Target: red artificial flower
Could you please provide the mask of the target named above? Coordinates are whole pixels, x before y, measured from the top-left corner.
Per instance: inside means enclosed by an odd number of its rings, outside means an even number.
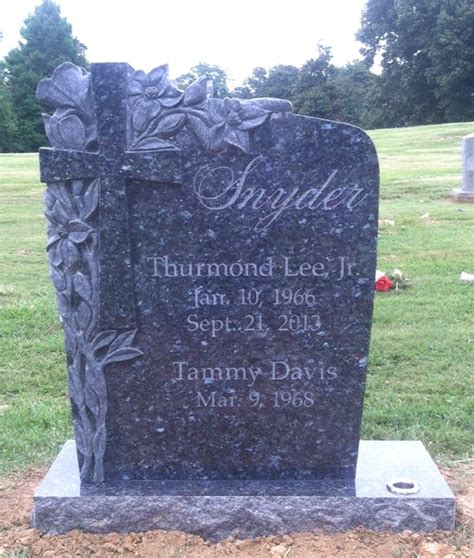
[[[375,289],[382,292],[387,291],[393,287],[393,283],[386,275],[382,275],[376,282],[375,285]]]

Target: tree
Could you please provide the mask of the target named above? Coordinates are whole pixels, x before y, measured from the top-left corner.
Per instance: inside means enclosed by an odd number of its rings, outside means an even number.
[[[294,94],[295,86],[299,76],[299,69],[294,66],[288,65],[278,65],[271,68],[267,73],[266,69],[259,67],[255,68],[251,76],[245,80],[244,85],[248,90],[251,97],[270,97],[291,100]]]
[[[180,89],[186,89],[189,85],[200,77],[204,76],[213,81],[213,93],[215,97],[222,98],[229,96],[229,91],[227,85],[227,76],[225,71],[218,66],[201,62],[192,67],[190,71],[179,76],[175,81]]]
[[[18,123],[18,131],[19,151],[35,151],[42,145],[46,145],[47,141],[44,131],[41,116],[41,108],[35,99],[35,93],[38,82],[45,77],[49,77],[57,66],[66,61],[82,66],[88,66],[84,53],[87,48],[73,36],[71,26],[66,19],[61,17],[59,6],[51,0],[44,0],[25,21],[21,33],[23,40],[18,47],[9,52],[6,58],[6,68],[13,109]]]
[[[468,120],[474,118],[474,106],[473,102],[474,80],[472,69],[474,65],[474,3],[470,0],[368,0],[357,37],[365,46],[363,53],[367,62],[372,65],[377,54],[381,56],[382,71],[380,88],[388,109],[388,120],[398,120],[397,125],[423,124],[454,120]]]
[[[377,76],[371,72],[365,63],[361,61],[355,61],[343,67],[335,67],[328,80],[331,87],[334,100],[333,107],[334,111],[333,118],[359,126],[368,127],[368,120],[371,113],[371,109],[368,105],[368,100],[373,93],[377,82]]]
[[[15,150],[16,146],[16,122],[11,103],[10,93],[5,75],[5,67],[3,62],[0,62],[0,152],[6,152]],[[0,42],[4,36],[0,31]]]
[[[16,121],[11,102],[9,89],[3,78],[3,74],[0,77],[0,152],[8,152],[15,151],[17,146],[16,139],[17,132],[16,127]]]
[[[330,47],[318,45],[318,56],[307,61],[302,67],[299,72],[299,76],[294,89],[293,103],[295,112],[310,116],[325,118],[332,118],[336,110],[334,103],[335,99],[335,91],[329,79],[333,74],[335,69],[331,62],[332,56]]]
[[[470,1],[452,1],[444,3],[439,12],[429,52],[432,64],[431,69],[428,73],[428,81],[434,86],[437,99],[447,121],[474,121],[474,3]]]

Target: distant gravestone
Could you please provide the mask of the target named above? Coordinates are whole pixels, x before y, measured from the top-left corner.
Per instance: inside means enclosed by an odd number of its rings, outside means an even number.
[[[451,193],[455,201],[474,202],[474,133],[464,137],[462,147],[462,189],[456,189]]]
[[[93,64],[91,75],[66,62],[38,86],[38,100],[57,109],[43,118],[53,149],[40,150],[41,178],[47,183],[46,208],[50,268],[65,333],[75,444],[67,444],[36,495],[34,524],[41,530],[59,532],[79,527],[94,531],[181,528],[219,539],[230,534],[248,536],[320,526],[338,530],[360,524],[382,529],[386,518],[373,512],[380,496],[355,485],[374,288],[378,195],[378,163],[368,135],[353,126],[294,115],[288,102],[280,99],[224,100],[209,97],[205,77],[180,92],[168,79],[166,65],[145,74],[124,64]],[[408,506],[386,490],[386,478],[381,490],[400,528],[427,527],[446,528],[453,520],[452,496],[446,486],[440,507]],[[379,456],[382,448],[375,442],[361,446],[358,473],[361,480]],[[287,524],[277,518],[291,509]],[[296,499],[312,497],[304,506]]]

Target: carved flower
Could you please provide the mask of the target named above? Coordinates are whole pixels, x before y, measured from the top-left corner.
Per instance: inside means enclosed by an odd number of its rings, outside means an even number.
[[[88,143],[95,139],[95,132],[93,137],[87,137],[86,128],[74,110],[68,109],[57,109],[52,116],[45,114],[42,115],[44,121],[46,134],[51,144],[54,148],[65,149],[82,150],[86,149]]]
[[[40,81],[36,94],[37,100],[42,104],[56,108],[54,115],[43,114],[46,133],[51,144],[54,148],[83,150],[90,146],[96,139],[96,127],[89,73],[69,62],[65,62],[55,69],[51,78]]]
[[[69,266],[74,265],[79,259],[80,255],[77,246],[85,242],[93,230],[90,226],[78,219],[70,219],[61,202],[57,201],[54,205],[51,211],[44,211],[51,225],[47,248],[51,263],[57,267],[63,261]]]
[[[233,145],[248,153],[250,149],[249,140],[249,130],[253,129],[263,124],[271,112],[282,112],[291,110],[291,104],[287,101],[275,99],[259,99],[244,101],[226,98],[223,101],[218,99],[211,99],[209,102],[209,108],[212,120],[215,124],[211,131],[211,138],[210,147],[215,150],[220,149],[226,144]]]
[[[67,107],[76,109],[88,114],[92,112],[93,108],[90,87],[90,74],[83,69],[69,62],[65,62],[56,68],[50,78],[41,80],[38,85],[36,93],[37,100],[42,104],[56,108],[63,108]]]
[[[130,100],[133,114],[132,117],[132,125],[135,132],[139,133],[143,131],[152,120],[158,116],[164,106],[168,108],[178,105],[182,98],[182,93],[175,86],[171,84],[168,78],[168,65],[162,65],[152,70],[148,75],[142,71],[137,71],[133,73],[128,89],[128,93]]]

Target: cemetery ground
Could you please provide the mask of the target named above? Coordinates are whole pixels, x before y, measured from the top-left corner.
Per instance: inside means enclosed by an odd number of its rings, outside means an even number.
[[[461,271],[474,272],[474,205],[453,203],[448,196],[452,188],[460,187],[461,139],[473,130],[473,123],[464,123],[371,132],[381,162],[381,191],[378,269],[388,273],[398,268],[409,276],[408,287],[376,295],[362,435],[364,439],[421,440],[441,468],[458,499],[458,519],[454,533],[418,534],[406,532],[395,534],[362,531],[334,534],[309,533],[247,541],[227,540],[216,545],[206,543],[198,537],[175,532],[156,532],[122,535],[93,535],[76,532],[63,536],[40,536],[28,526],[32,492],[64,441],[72,436],[63,351],[63,342],[45,256],[46,226],[42,211],[43,185],[39,184],[37,155],[0,155],[0,499],[0,557],[53,556],[105,556],[119,554],[126,556],[194,557],[219,556],[378,556],[408,557],[417,556],[469,556],[474,517],[474,489],[472,481],[473,409],[472,371],[474,359],[474,285],[460,283]]]

